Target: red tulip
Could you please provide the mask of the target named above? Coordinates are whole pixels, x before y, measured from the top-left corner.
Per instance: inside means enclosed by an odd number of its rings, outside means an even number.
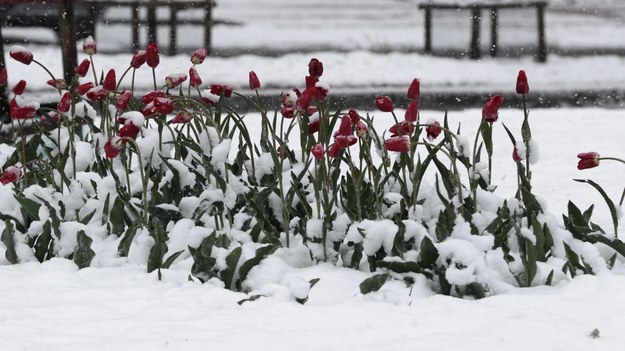
[[[98,101],[103,99],[107,96],[109,92],[101,86],[96,86],[92,88],[86,93],[86,97],[91,101]]]
[[[191,87],[197,87],[201,85],[202,84],[202,80],[195,67],[191,67],[189,70],[190,84]]]
[[[296,94],[295,96],[294,92],[290,92],[283,95],[281,101],[283,107],[291,107],[296,104],[297,99]]]
[[[261,84],[258,77],[254,71],[250,71],[249,74],[249,88],[252,90],[256,90],[260,88],[261,86]]]
[[[351,121],[353,124],[357,124],[360,120],[361,118],[357,111],[353,109],[350,109],[348,113],[350,117]]]
[[[320,127],[320,121],[319,114],[314,114],[310,116],[309,122],[307,128],[307,132],[310,136],[311,135],[319,131]]]
[[[516,85],[516,90],[518,94],[522,94],[523,95],[528,94],[529,90],[529,87],[527,77],[524,70],[520,70],[518,74]]]
[[[483,117],[487,122],[492,123],[498,121],[498,111],[504,99],[499,95],[497,95],[490,98],[486,103],[483,108]]]
[[[309,73],[311,76],[318,77],[322,76],[323,72],[323,64],[318,59],[314,58],[312,59],[311,59],[308,66],[309,68]]]
[[[183,124],[187,123],[191,121],[193,116],[186,111],[180,111],[171,121],[172,124]]]
[[[34,106],[30,105],[26,105],[22,106],[16,106],[12,108],[11,107],[10,116],[13,119],[28,119],[33,118],[36,112],[36,108]]]
[[[90,67],[90,60],[88,59],[84,59],[74,70],[77,75],[81,77],[85,77],[86,73],[87,74]]]
[[[312,88],[308,88],[304,90],[297,100],[296,103],[297,107],[301,110],[307,110],[311,103],[313,98],[316,96],[316,89],[317,88],[313,87]]]
[[[317,83],[315,87],[315,96],[318,101],[322,101],[325,100],[329,91],[329,86],[326,84]]]
[[[121,138],[116,136],[110,139],[104,144],[104,148],[105,154],[107,158],[113,158],[117,157],[122,149],[123,145]]]
[[[418,103],[415,101],[411,101],[413,102],[410,102],[406,110],[405,117],[405,121],[412,122],[416,122],[418,119]]]
[[[121,138],[126,138],[124,137],[135,139],[141,130],[141,128],[132,123],[126,123],[118,130],[117,135]]]
[[[368,134],[368,127],[366,123],[365,123],[361,120],[360,120],[356,123],[355,127],[357,136],[361,138]]]
[[[76,88],[76,92],[80,95],[84,95],[85,94],[94,87],[94,84],[92,82],[88,82],[77,86]]]
[[[175,88],[187,80],[187,75],[182,73],[177,73],[175,74],[171,74],[166,77],[166,84],[169,89]]]
[[[512,157],[515,162],[519,162],[523,160],[524,159],[523,155],[520,154],[518,149],[516,145],[515,145],[513,150]]]
[[[389,131],[392,135],[391,136],[407,135],[411,135],[414,132],[415,128],[414,124],[411,122],[406,121],[402,121],[394,125],[390,128],[389,127]]]
[[[319,80],[318,77],[314,76],[306,76],[305,79],[305,84],[306,88],[309,88],[314,87]]]
[[[295,108],[291,107],[283,107],[280,112],[281,112],[281,115],[285,118],[293,118],[295,115]]]
[[[63,90],[67,88],[67,85],[64,79],[51,79],[47,81],[47,84],[59,90]]]
[[[407,98],[413,100],[418,100],[420,93],[420,82],[419,80],[415,78],[412,82],[408,90],[407,94]]]
[[[191,57],[191,62],[195,65],[203,63],[205,59],[208,55],[208,51],[204,48],[201,48],[194,51]]]
[[[25,48],[21,46],[13,46],[10,50],[10,57],[11,57],[17,61],[22,63],[26,65],[30,65],[30,64],[33,60],[33,55],[30,51]]]
[[[151,42],[147,47],[146,52],[146,61],[149,67],[154,68],[156,68],[159,64],[160,60],[159,55],[159,50],[158,46],[155,42]]]
[[[351,135],[338,135],[334,138],[335,144],[335,145],[339,145],[339,147],[343,148],[347,148],[350,146],[355,144],[358,140],[357,136]]]
[[[130,66],[136,69],[140,68],[145,62],[146,64],[147,56],[147,52],[144,50],[136,50],[131,60]]]
[[[385,112],[391,112],[395,109],[394,108],[393,102],[390,97],[386,96],[377,96],[374,101],[376,106],[380,111]]]
[[[407,136],[396,136],[388,139],[384,141],[384,146],[388,151],[401,152],[410,152],[410,138]]]
[[[132,94],[130,90],[124,89],[121,94],[119,94],[116,100],[114,105],[117,110],[122,110],[126,109],[132,97]]]
[[[83,52],[88,55],[91,56],[96,54],[97,50],[96,44],[92,36],[88,36],[83,43]]]
[[[352,130],[352,122],[350,117],[348,113],[342,116],[341,122],[339,128],[335,136],[338,135],[351,135],[353,131]]]
[[[116,74],[114,69],[110,69],[107,73],[104,80],[103,84],[103,88],[108,91],[115,91],[116,89]]]
[[[311,148],[311,152],[313,156],[316,160],[321,160],[323,157],[325,152],[321,143],[319,143],[317,144]]]
[[[26,85],[27,84],[25,80],[21,80],[14,86],[13,91],[13,93],[17,95],[21,95],[24,93]]]
[[[435,139],[439,136],[442,131],[440,124],[436,121],[428,121],[428,126],[426,129],[426,134],[429,140],[431,141]]]
[[[153,102],[154,106],[156,112],[160,114],[168,114],[174,111],[175,108],[172,100],[168,98],[167,98],[157,97],[159,98],[155,98]]]
[[[23,171],[21,167],[15,166],[10,166],[5,169],[0,177],[0,183],[4,185],[17,182],[23,175]]]
[[[152,102],[158,97],[164,97],[166,96],[165,92],[158,90],[154,91],[153,91],[146,94],[142,97],[142,101],[144,104],[148,104]]]
[[[233,91],[232,87],[226,84],[212,84],[210,87],[210,92],[215,95],[220,96],[227,97],[231,97]]]
[[[596,152],[589,152],[585,153],[581,153],[576,156],[579,158],[577,169],[580,170],[591,168],[593,168],[599,166],[600,160],[600,155]]]
[[[6,86],[8,81],[8,77],[7,70],[4,66],[0,70],[0,86]]]
[[[328,148],[327,153],[331,158],[336,158],[340,156],[341,148],[338,144],[334,143]]]
[[[70,93],[66,91],[63,95],[58,104],[57,105],[57,110],[61,112],[68,112],[70,108],[71,102],[71,95]]]

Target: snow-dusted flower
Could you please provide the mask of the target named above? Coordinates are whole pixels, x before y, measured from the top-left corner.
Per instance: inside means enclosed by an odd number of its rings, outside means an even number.
[[[414,132],[415,128],[414,124],[412,122],[406,121],[402,121],[394,125],[389,128],[389,132],[393,135],[390,136],[410,135]]]
[[[26,65],[30,65],[30,64],[33,60],[33,54],[27,49],[21,46],[16,45],[11,48],[9,53],[11,58]]]
[[[89,36],[84,40],[83,45],[83,52],[88,55],[91,56],[96,54],[97,52],[97,47],[94,38],[91,36]]]
[[[183,82],[187,80],[187,75],[183,73],[175,73],[167,76],[165,80],[168,88],[171,89],[176,87],[183,83]]]
[[[132,94],[130,90],[124,89],[117,97],[114,105],[117,110],[122,110],[126,109],[132,97]]]
[[[380,111],[385,112],[391,112],[394,110],[394,106],[393,102],[390,97],[386,96],[377,96],[374,101],[376,106]]]
[[[202,80],[195,67],[192,66],[189,70],[190,84],[191,87],[197,87],[201,85],[202,84]]]
[[[88,59],[84,59],[74,70],[77,75],[81,77],[85,77],[90,67],[90,60]]]
[[[315,87],[316,91],[316,96],[315,96],[318,101],[322,101],[326,99],[328,93],[330,88],[328,84],[322,83],[316,83]]]
[[[305,77],[305,84],[306,88],[309,88],[314,87],[319,80],[319,77],[309,75]]]
[[[146,52],[146,61],[148,66],[152,68],[156,68],[159,64],[160,63],[159,50],[158,46],[155,42],[151,42],[147,47]]]
[[[296,109],[293,107],[283,107],[280,112],[281,112],[281,115],[285,118],[293,118],[295,115]]]
[[[116,89],[117,84],[116,79],[116,74],[114,69],[110,69],[107,73],[104,80],[103,84],[103,88],[108,91],[115,91]]]
[[[123,138],[128,138],[135,139],[138,135],[141,130],[141,128],[136,126],[132,123],[126,123],[118,130],[117,134],[121,139],[122,137],[122,142],[123,144]]]
[[[403,135],[399,136],[392,137],[384,141],[384,146],[388,151],[401,152],[408,152],[410,149],[410,137]]]
[[[23,175],[23,171],[21,167],[13,165],[14,166],[10,166],[5,169],[0,177],[0,183],[4,185],[11,183],[14,183],[21,179]]]
[[[341,148],[338,144],[334,143],[328,148],[327,152],[328,156],[332,158],[336,158],[340,156]]]
[[[39,106],[37,103],[33,103],[22,105],[23,106],[18,105],[16,100],[12,99],[10,103],[10,117],[13,119],[28,119],[33,118]]]
[[[411,100],[418,100],[420,93],[420,83],[419,79],[415,78],[409,87],[407,94],[407,98]]]
[[[342,116],[341,123],[340,122],[339,128],[335,135],[335,136],[340,135],[351,135],[353,131],[352,128],[352,122],[350,117],[348,113]]]
[[[304,90],[298,98],[296,102],[297,108],[302,111],[306,111],[315,97],[316,95],[316,89],[315,87],[311,87]]]
[[[291,92],[286,93],[282,96],[281,103],[283,107],[290,107],[294,106],[298,98],[298,96],[295,91],[291,91]]]
[[[261,85],[260,81],[257,75],[254,71],[250,71],[249,74],[249,88],[252,90],[256,90],[260,88],[262,86]]]
[[[114,158],[118,156],[123,147],[123,143],[121,138],[117,136],[116,136],[105,142],[104,147],[103,147],[107,158]]]
[[[186,111],[180,111],[171,121],[172,124],[183,124],[187,123],[191,121],[193,116],[189,113]]]
[[[168,114],[174,111],[175,107],[172,100],[168,98],[158,97],[156,98],[155,98],[153,102],[154,106],[156,112],[160,114]]]
[[[321,143],[318,143],[311,148],[311,152],[313,156],[316,160],[321,160],[323,157],[325,152]]]
[[[203,63],[205,59],[208,55],[208,53],[207,49],[203,48],[198,48],[200,49],[195,50],[192,55],[191,58],[191,62],[195,65],[197,65]]]
[[[347,148],[357,143],[358,139],[356,136],[352,135],[338,135],[334,138],[335,144],[342,148]]]
[[[366,135],[368,134],[368,125],[361,120],[357,120],[359,121],[355,124],[356,134],[358,137],[362,138]]]
[[[80,95],[84,95],[94,87],[94,84],[91,82],[86,82],[88,83],[81,84],[76,87],[76,92]]]
[[[497,95],[490,98],[485,104],[482,111],[483,119],[492,124],[498,120],[498,112],[501,105],[503,101],[502,95]]]
[[[353,109],[350,109],[348,112],[349,115],[352,123],[355,124],[357,124],[361,119],[361,118],[357,111]]]
[[[57,105],[57,110],[61,112],[68,112],[70,108],[71,104],[71,96],[70,92],[66,91],[61,98],[58,104]]]
[[[516,85],[516,92],[519,94],[523,95],[528,94],[529,90],[529,87],[527,78],[526,74],[524,70],[520,70],[518,74]]]
[[[232,87],[226,84],[212,84],[210,87],[210,92],[215,95],[226,97],[231,97],[233,91]]]
[[[108,96],[109,91],[108,91],[101,86],[96,86],[87,91],[86,96],[90,101],[98,101],[103,99],[107,96]]]
[[[51,79],[47,81],[47,83],[48,85],[53,87],[59,90],[63,90],[67,88],[67,85],[65,80],[63,79]]]
[[[577,167],[579,171],[580,170],[591,168],[593,168],[599,166],[600,160],[600,155],[596,152],[587,152],[585,153],[581,153],[577,155],[579,159]]]
[[[426,129],[426,134],[429,140],[431,141],[435,139],[440,135],[442,131],[441,126],[439,122],[434,120],[429,120],[427,124],[428,124],[427,128]]]
[[[140,68],[142,65],[146,63],[147,57],[147,52],[144,50],[136,50],[131,60],[130,66],[136,69]]]
[[[309,63],[308,68],[309,66],[309,73],[311,76],[318,77],[322,76],[323,72],[323,64],[317,59],[316,58],[312,58]]]

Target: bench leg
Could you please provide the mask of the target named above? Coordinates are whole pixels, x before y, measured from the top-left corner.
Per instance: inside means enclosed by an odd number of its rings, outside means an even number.
[[[430,8],[426,8],[425,11],[425,43],[424,48],[425,54],[431,54],[432,52],[432,29],[431,31],[432,23],[432,9]]]
[[[74,75],[74,69],[77,65],[76,30],[75,32],[74,13],[74,3],[70,0],[62,0],[57,3],[59,13],[67,14],[64,16],[59,16],[58,22],[59,30],[58,32],[59,36],[62,55],[64,78],[67,82],[71,81]]]
[[[171,6],[170,11],[170,24],[169,22],[170,30],[170,36],[169,55],[176,55],[177,51],[177,47],[176,43],[177,37],[177,9]]]
[[[490,54],[492,57],[496,57],[498,53],[498,32],[497,34],[498,26],[498,9],[494,8],[491,11],[491,43]]]
[[[213,4],[212,0],[207,0],[205,6],[204,29],[204,47],[208,52],[210,54],[212,50],[211,48],[212,44],[212,10]]]
[[[99,11],[97,7],[94,4],[90,5],[88,10],[89,12],[89,19],[87,31],[89,35],[91,35],[95,40],[96,36],[96,30],[97,16]]]
[[[133,51],[135,51],[139,49],[139,24],[140,26],[139,17],[139,6],[137,5],[132,5],[131,9],[131,13],[132,19],[131,17],[132,24],[131,22],[132,30],[132,47]]]
[[[156,8],[155,4],[149,4],[147,13],[148,35],[148,42],[157,42],[157,25],[156,12]]]
[[[537,60],[540,62],[546,62],[547,58],[547,48],[545,34],[545,22],[544,18],[545,14],[544,15],[545,5],[537,5],[537,15],[538,37],[538,55]]]
[[[475,60],[480,59],[481,55],[480,44],[480,28],[481,12],[479,8],[472,8],[471,25],[471,35],[469,53],[470,58]]]

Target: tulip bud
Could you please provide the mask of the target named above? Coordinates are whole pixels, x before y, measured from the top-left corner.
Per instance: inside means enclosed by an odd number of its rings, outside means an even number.
[[[418,119],[418,103],[415,101],[411,101],[413,102],[410,102],[406,110],[405,117],[405,121],[412,122],[416,122]]]
[[[318,59],[314,58],[312,59],[311,59],[308,66],[309,68],[309,72],[310,76],[317,77],[318,77],[322,76],[323,72],[323,64]]]
[[[90,61],[89,59],[85,59],[74,69],[76,74],[81,77],[85,77],[90,67]]]
[[[600,160],[600,155],[596,152],[589,152],[585,153],[581,153],[576,156],[579,158],[577,169],[580,170],[591,168],[593,168],[599,166]]]
[[[419,80],[415,78],[412,82],[408,90],[407,94],[407,98],[413,100],[418,100],[420,93],[420,82]]]
[[[57,105],[57,110],[64,113],[69,111],[71,103],[71,95],[70,93],[66,91],[63,95],[58,104]]]
[[[492,123],[498,121],[498,111],[504,99],[499,95],[497,95],[490,98],[486,103],[483,108],[483,117],[487,122]]]
[[[76,92],[80,95],[84,95],[85,94],[94,87],[94,84],[92,82],[88,82],[77,86],[76,88]]]
[[[83,52],[88,55],[91,56],[96,54],[97,50],[96,44],[92,36],[89,36],[84,40],[83,45]]]
[[[351,135],[352,133],[352,123],[349,114],[346,114],[342,116],[341,122],[339,128],[336,134],[337,135]]]
[[[195,65],[197,65],[203,63],[205,59],[208,55],[208,53],[207,49],[203,48],[198,48],[200,49],[195,50],[192,55],[191,58],[191,62]]]
[[[518,74],[516,85],[516,89],[517,93],[523,95],[528,94],[529,91],[529,87],[527,78],[524,70],[520,70]]]
[[[23,175],[23,171],[21,167],[13,165],[14,166],[10,166],[5,169],[0,177],[0,183],[4,185],[11,183],[14,183],[21,179]]]
[[[197,87],[201,85],[202,84],[202,80],[195,67],[191,67],[189,70],[190,84],[191,87]]]
[[[172,124],[183,124],[187,123],[191,121],[193,116],[186,111],[180,111],[171,121]]]
[[[103,149],[104,147],[105,154],[107,158],[113,158],[117,157],[122,149],[123,145],[123,143],[120,137],[116,136],[107,141],[104,145]]]
[[[146,64],[147,56],[147,52],[144,50],[136,50],[131,60],[130,66],[136,69],[140,68],[145,62]]]
[[[109,91],[108,91],[101,86],[96,86],[92,88],[86,93],[87,98],[91,101],[98,101],[103,99],[107,96],[108,96]]]
[[[393,102],[390,97],[386,96],[377,96],[374,101],[376,106],[380,111],[385,112],[391,112],[395,109],[394,108]]]
[[[325,152],[321,143],[318,143],[311,148],[311,152],[313,156],[316,160],[321,160],[323,157]]]
[[[394,125],[389,128],[389,132],[394,136],[406,135],[410,135],[414,132],[415,128],[414,124],[411,122],[406,121],[402,121]]]
[[[341,148],[338,144],[334,143],[328,148],[327,152],[328,156],[332,158],[336,158],[340,156]]]
[[[106,75],[103,84],[103,88],[108,91],[115,91],[116,89],[116,74],[114,69],[110,69]]]
[[[250,71],[249,74],[249,88],[252,90],[256,90],[260,88],[261,86],[261,84],[255,72],[254,71]]]
[[[212,84],[210,87],[210,92],[215,95],[226,97],[231,97],[233,90],[231,86],[224,84]]]
[[[177,73],[175,74],[171,74],[166,77],[166,84],[169,89],[175,88],[187,80],[187,75],[182,73]]]
[[[159,54],[159,50],[158,46],[155,42],[151,42],[148,46],[146,50],[146,61],[149,67],[154,68],[155,68],[159,65],[160,59]]]
[[[121,94],[119,94],[116,100],[114,105],[117,110],[122,110],[126,109],[132,97],[132,94],[130,90],[123,90]]]
[[[21,95],[24,93],[26,85],[27,84],[25,80],[21,80],[14,86],[13,91],[13,93],[17,95]]]
[[[388,139],[384,141],[385,148],[389,151],[400,152],[402,153],[410,151],[410,138],[407,136],[396,136]]]
[[[427,124],[429,125],[426,129],[426,134],[429,140],[431,141],[435,139],[440,135],[442,131],[441,126],[437,121],[433,120],[429,120]]]
[[[13,46],[10,50],[10,57],[11,57],[17,61],[22,63],[26,65],[30,65],[30,64],[33,60],[33,54],[27,49],[21,46]]]
[[[64,79],[51,79],[47,81],[47,84],[59,90],[63,90],[67,88],[67,85]]]

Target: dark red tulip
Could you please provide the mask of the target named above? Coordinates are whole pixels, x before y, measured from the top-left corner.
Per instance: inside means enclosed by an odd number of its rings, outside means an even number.
[[[596,152],[589,152],[585,153],[581,153],[576,156],[579,158],[577,169],[580,170],[591,168],[593,168],[599,166],[600,160],[600,155]]]
[[[410,138],[407,136],[396,136],[388,139],[384,141],[384,146],[388,151],[401,152],[410,152]]]
[[[413,100],[418,100],[420,93],[420,82],[419,80],[415,78],[412,82],[408,90],[407,94],[407,98]]]
[[[386,96],[377,96],[374,101],[376,106],[380,111],[385,112],[391,112],[394,110],[394,106],[393,102],[390,97]]]
[[[529,87],[527,78],[526,74],[524,70],[520,70],[518,74],[516,85],[516,90],[518,94],[522,94],[523,95],[528,94],[529,90]]]
[[[160,63],[159,50],[158,46],[155,42],[151,42],[148,46],[146,50],[146,61],[149,67],[154,68],[156,68],[159,64]]]
[[[492,124],[498,120],[498,112],[501,105],[504,99],[499,95],[497,95],[490,98],[486,103],[483,108],[483,118],[488,122]]]
[[[90,67],[90,61],[89,59],[85,59],[74,69],[76,74],[81,77],[85,77]]]
[[[16,45],[11,48],[9,53],[11,58],[26,65],[30,65],[30,64],[33,60],[33,55],[30,51],[25,48],[21,46]]]
[[[249,88],[252,90],[256,90],[260,88],[261,86],[261,84],[258,77],[254,71],[250,71],[249,74]]]

